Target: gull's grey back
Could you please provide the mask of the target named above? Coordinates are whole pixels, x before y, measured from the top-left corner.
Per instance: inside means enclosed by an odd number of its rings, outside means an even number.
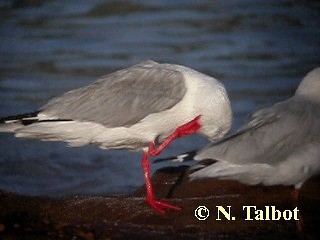
[[[186,92],[184,78],[182,73],[170,69],[164,68],[162,64],[159,64],[153,61],[146,61],[126,69],[120,70],[105,76],[92,84],[78,89],[73,90],[53,99],[41,108],[41,113],[47,118],[54,118],[71,119],[81,121],[91,121],[102,124],[107,127],[129,126],[134,124],[141,120],[149,114],[163,111],[172,107],[181,100]]]

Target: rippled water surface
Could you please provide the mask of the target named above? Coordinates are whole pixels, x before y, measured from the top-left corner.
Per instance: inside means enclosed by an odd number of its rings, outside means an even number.
[[[0,117],[32,111],[39,107],[52,97],[60,94],[67,90],[88,84],[100,76],[147,59],[180,64],[188,66],[215,77],[225,84],[231,100],[234,113],[234,129],[238,127],[252,111],[267,106],[291,96],[300,81],[305,74],[320,63],[320,5],[318,1],[129,1],[70,0],[66,1],[25,1],[0,1]],[[69,148],[63,143],[14,138],[11,134],[0,133],[0,189],[32,195],[62,196],[74,194],[105,194],[113,192],[130,192],[143,183],[142,171],[140,167],[141,153],[134,153],[126,151],[104,151],[92,146],[77,148]],[[206,145],[207,140],[197,135],[176,141],[162,156],[176,154]],[[153,171],[165,165],[152,165]]]

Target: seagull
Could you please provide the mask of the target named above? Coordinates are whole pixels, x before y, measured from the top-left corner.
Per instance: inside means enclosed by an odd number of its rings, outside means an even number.
[[[249,185],[263,184],[264,185],[292,185],[296,187],[293,196],[297,198],[299,190],[304,182],[311,177],[320,173],[320,68],[316,68],[305,76],[292,97],[284,101],[277,103],[270,107],[257,111],[252,115],[247,123],[243,126],[233,135],[227,136],[215,143],[210,144],[201,150],[183,154],[171,160],[179,161],[194,160],[200,163],[193,168],[197,170],[190,175],[190,179],[213,178],[236,180]]]
[[[0,120],[0,132],[13,132],[18,137],[38,138],[45,141],[63,141],[74,147],[78,147],[89,144],[94,144],[103,149],[125,149],[135,151],[143,151],[142,166],[146,187],[146,202],[157,212],[164,213],[166,209],[180,210],[180,207],[155,199],[150,177],[150,166],[148,157],[158,155],[175,139],[190,134],[199,133],[214,141],[221,139],[230,129],[232,121],[232,113],[228,96],[224,86],[216,79],[184,66],[171,64],[163,64],[148,60],[124,69],[122,69],[102,77],[88,86],[69,91],[51,100],[35,112],[14,116],[7,117]]]

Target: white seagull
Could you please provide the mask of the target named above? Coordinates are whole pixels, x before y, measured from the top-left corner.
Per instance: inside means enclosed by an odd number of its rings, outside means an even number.
[[[155,210],[163,214],[166,208],[180,211],[179,207],[155,199],[150,179],[150,169],[148,155],[154,156],[159,154],[168,144],[178,137],[198,132],[213,141],[222,138],[230,128],[232,120],[232,113],[228,96],[223,85],[216,79],[184,66],[169,64],[162,64],[152,61],[145,61],[131,67],[114,72],[99,79],[90,85],[67,92],[51,100],[36,112],[22,115],[7,117],[0,120],[0,132],[14,132],[16,137],[38,138],[47,141],[63,141],[74,147],[82,146],[88,144],[95,144],[104,149],[114,149],[143,150],[142,166],[147,190],[146,202]]]
[[[298,190],[307,179],[320,173],[320,68],[316,68],[307,74],[295,92],[294,96],[282,102],[277,103],[270,107],[258,111],[253,114],[248,122],[236,133],[208,146],[197,152],[192,152],[176,157],[175,161],[194,160],[201,163],[194,168],[201,168],[190,175],[190,179],[211,178],[227,179],[236,180],[251,185],[259,184],[270,185],[295,185],[295,198],[298,194]]]

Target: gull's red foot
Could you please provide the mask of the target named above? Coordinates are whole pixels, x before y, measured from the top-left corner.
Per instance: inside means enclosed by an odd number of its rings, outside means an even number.
[[[152,198],[146,198],[146,202],[150,205],[151,208],[160,213],[163,214],[165,213],[165,209],[175,210],[178,211],[182,209],[181,207],[169,204],[163,201],[156,200]]]

